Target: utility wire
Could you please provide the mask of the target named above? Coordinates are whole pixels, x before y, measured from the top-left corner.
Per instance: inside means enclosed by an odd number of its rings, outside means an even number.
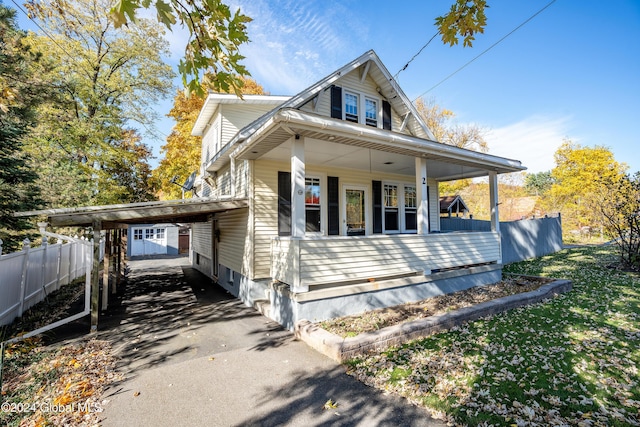
[[[393,77],[394,80],[397,80],[398,75],[408,67],[411,62],[413,62],[416,57],[420,55],[425,48],[432,42],[439,33],[440,32],[436,32],[426,44],[422,46],[420,50],[415,54],[413,56]]]
[[[414,102],[419,98],[436,88],[462,70],[507,38],[529,22],[546,9],[553,4],[557,0],[552,0],[546,5],[531,16],[515,28],[482,52],[446,77],[435,85],[430,88],[414,99],[413,102]]]

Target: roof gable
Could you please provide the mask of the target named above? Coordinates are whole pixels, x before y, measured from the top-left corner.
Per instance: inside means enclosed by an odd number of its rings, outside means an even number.
[[[359,79],[363,84],[367,81],[374,83],[378,95],[391,104],[391,108],[402,118],[411,135],[430,140],[434,140],[434,136],[420,116],[412,103],[404,93],[374,51],[370,50],[294,96],[286,102],[279,106],[278,109],[289,108],[298,109],[309,103],[315,104],[332,85],[338,85],[349,75],[355,74],[355,78]]]

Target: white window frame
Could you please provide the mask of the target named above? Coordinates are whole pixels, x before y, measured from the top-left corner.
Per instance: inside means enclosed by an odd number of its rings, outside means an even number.
[[[160,239],[164,240],[166,233],[164,228],[158,228],[157,230],[156,228],[155,237],[156,239]]]
[[[386,181],[382,183],[382,196],[383,200],[382,207],[382,226],[383,234],[417,233],[417,229],[407,229],[406,224],[406,216],[407,208],[405,198],[405,187],[411,187],[416,188],[416,184],[405,182],[398,182]],[[397,211],[398,219],[398,230],[387,230],[386,225],[386,200],[385,187],[387,186],[393,186],[397,187],[397,207],[392,209]],[[417,188],[416,190],[416,205],[417,203]],[[417,215],[417,205],[415,209]]]
[[[143,240],[143,229],[139,228],[133,230],[134,238],[134,240]]]
[[[305,201],[305,234],[316,235],[322,235],[324,234],[326,219],[327,200],[326,199],[326,185],[322,185],[326,181],[326,177],[318,175],[305,174],[305,193],[306,191],[306,179],[318,180],[320,188],[320,202],[318,206],[320,214],[320,230],[316,232],[306,231],[306,213],[307,205]]]
[[[357,106],[358,112],[357,116],[358,120],[357,123],[377,128],[381,129],[383,126],[383,120],[381,119],[383,114],[382,109],[382,102],[380,98],[354,90],[343,88],[342,93],[342,119],[346,121],[350,121],[352,124],[357,122],[347,120],[346,105],[347,94],[357,97]],[[376,103],[376,126],[367,125],[366,112],[366,103],[367,99]]]

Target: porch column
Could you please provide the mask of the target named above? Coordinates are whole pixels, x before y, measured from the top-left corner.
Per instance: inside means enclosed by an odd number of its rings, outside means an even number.
[[[489,180],[490,204],[491,230],[500,233],[499,215],[499,211],[498,207],[499,203],[498,194],[498,185],[497,172],[493,171],[489,171]]]
[[[429,233],[429,217],[428,213],[429,209],[427,175],[427,159],[415,157],[415,159],[417,203],[417,235],[425,235]]]
[[[305,216],[305,163],[304,154],[305,156],[304,138],[299,135],[295,135],[292,143],[291,156],[291,188],[292,192],[291,197],[291,237],[297,238],[304,237],[306,225]]]

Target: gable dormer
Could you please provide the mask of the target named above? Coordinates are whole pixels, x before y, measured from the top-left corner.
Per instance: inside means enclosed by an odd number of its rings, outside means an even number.
[[[416,109],[399,87],[386,68],[372,50],[363,55],[294,97],[282,106],[291,107],[323,116],[392,131],[431,140],[435,139],[432,134],[418,114]]]

